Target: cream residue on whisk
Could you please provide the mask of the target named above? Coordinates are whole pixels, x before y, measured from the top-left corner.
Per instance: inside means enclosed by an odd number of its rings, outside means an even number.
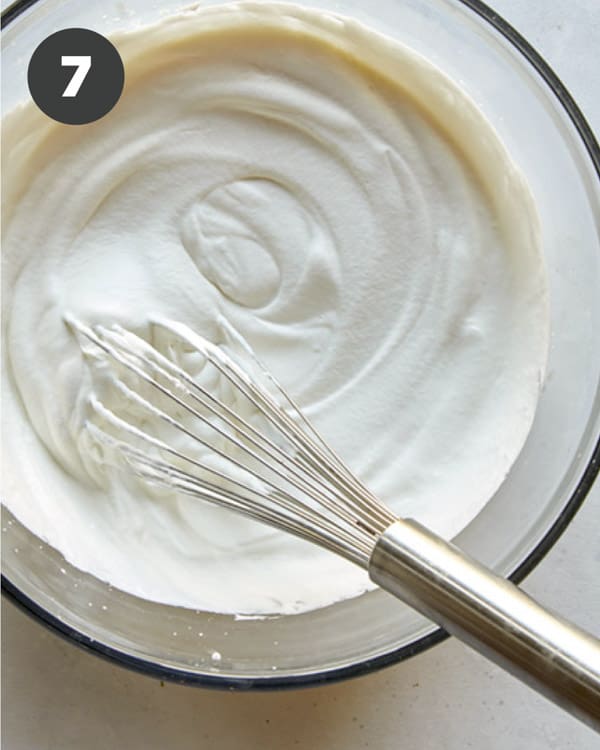
[[[126,65],[126,89],[116,108],[99,122],[75,128],[51,123],[29,102],[4,117],[3,163],[3,468],[4,502],[21,521],[78,567],[141,597],[197,609],[244,614],[301,612],[362,593],[369,585],[365,573],[325,551],[191,498],[115,480],[87,455],[89,444],[82,437],[89,399],[102,385],[63,317],[70,311],[86,323],[121,323],[165,352],[171,344],[167,333],[150,322],[156,315],[182,322],[218,344],[224,341],[221,317],[239,330],[349,465],[398,515],[413,516],[447,538],[457,533],[481,510],[514,463],[530,429],[544,372],[548,342],[547,292],[535,212],[526,184],[481,113],[446,76],[412,51],[349,20],[288,5],[246,3],[202,8],[114,37]],[[188,370],[203,376],[194,352],[182,350],[175,355]]]

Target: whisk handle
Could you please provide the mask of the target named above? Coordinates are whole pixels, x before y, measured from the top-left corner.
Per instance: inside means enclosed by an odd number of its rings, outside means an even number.
[[[596,730],[600,732],[600,641],[567,621],[545,609],[511,582],[503,579],[414,521],[402,520],[391,525],[380,537],[370,558],[369,571],[371,579],[486,657],[517,677]]]

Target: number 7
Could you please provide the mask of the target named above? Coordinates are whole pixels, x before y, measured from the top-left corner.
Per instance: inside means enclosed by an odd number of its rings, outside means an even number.
[[[77,68],[62,95],[64,97],[75,97],[78,93],[83,82],[91,67],[91,56],[61,56],[61,65],[65,67],[69,66],[73,66]]]

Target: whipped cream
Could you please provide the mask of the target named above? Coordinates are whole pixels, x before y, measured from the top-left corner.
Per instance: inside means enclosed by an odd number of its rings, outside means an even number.
[[[103,479],[85,454],[85,409],[96,383],[65,315],[72,314],[87,324],[122,324],[164,351],[169,335],[150,321],[161,317],[185,324],[217,344],[224,343],[222,317],[240,332],[357,475],[399,516],[413,517],[449,539],[470,522],[500,485],[520,451],[531,426],[544,373],[549,336],[547,291],[534,205],[525,182],[489,124],[463,92],[439,70],[411,50],[348,19],[289,5],[245,3],[191,10],[113,38],[126,64],[126,88],[116,108],[97,123],[73,128],[50,121],[29,101],[4,117],[3,152],[3,500],[20,521],[77,567],[138,596],[178,606],[244,615],[302,612],[362,593],[370,586],[365,572],[308,543],[188,497]],[[181,351],[180,362],[194,372],[194,353]]]

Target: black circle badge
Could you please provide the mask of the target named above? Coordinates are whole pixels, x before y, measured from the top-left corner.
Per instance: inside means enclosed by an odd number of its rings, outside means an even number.
[[[90,123],[104,116],[115,106],[121,95],[124,84],[124,68],[120,55],[112,43],[102,35],[91,30],[79,28],[71,28],[59,31],[46,38],[35,50],[28,66],[28,85],[32,98],[40,109],[51,118],[65,124],[78,125]]]

